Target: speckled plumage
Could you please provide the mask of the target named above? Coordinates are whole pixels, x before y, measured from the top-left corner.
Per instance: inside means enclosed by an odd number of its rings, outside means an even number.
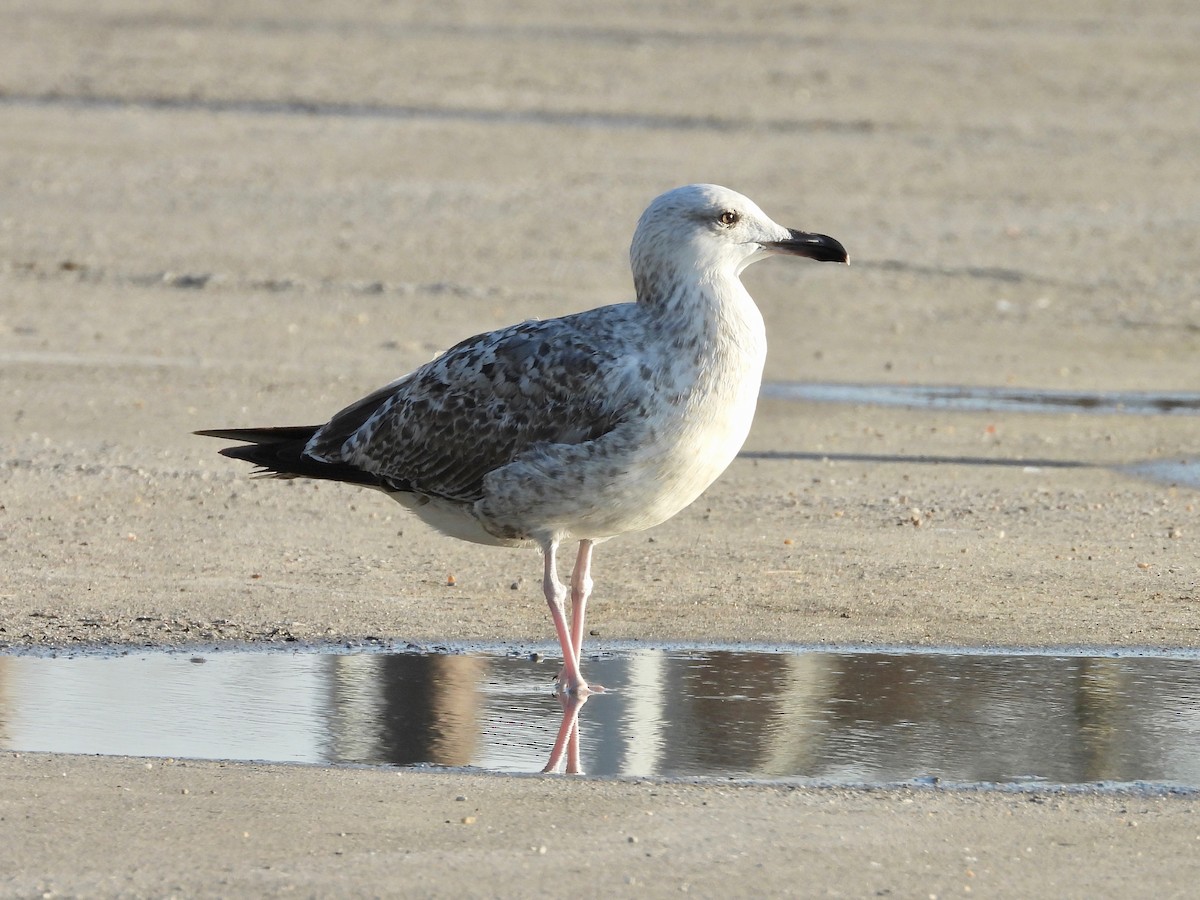
[[[634,307],[630,304],[625,315],[601,315],[595,310],[558,319],[527,322],[467,339],[429,363],[335,417],[314,435],[307,448],[310,455],[326,462],[344,462],[381,475],[385,489],[412,496],[402,498],[420,514],[459,513],[461,523],[443,528],[461,537],[485,543],[516,544],[535,542],[536,522],[515,528],[487,516],[488,486],[504,468],[516,462],[545,458],[566,447],[594,446],[623,422],[646,412],[639,398],[638,370],[613,351],[622,345],[619,336]]]
[[[833,238],[791,231],[773,223],[749,199],[716,185],[690,185],[657,197],[640,219],[630,253],[637,300],[544,321],[529,321],[467,339],[430,362],[345,409],[320,428],[205,432],[253,442],[221,452],[254,462],[278,477],[332,477],[386,490],[433,526],[453,536],[482,543],[540,546],[545,554],[544,589],[564,649],[564,689],[585,694],[589,687],[577,671],[592,546],[613,536],[658,525],[691,503],[732,462],[750,429],[767,348],[762,318],[738,277],[747,264],[772,252],[845,262],[845,251]],[[554,554],[562,541],[582,542],[572,586],[574,617],[568,629],[563,611],[566,588],[558,581]]]

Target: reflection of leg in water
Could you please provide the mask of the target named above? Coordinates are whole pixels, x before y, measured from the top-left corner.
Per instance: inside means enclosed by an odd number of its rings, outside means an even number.
[[[543,773],[553,773],[558,769],[565,752],[567,759],[564,774],[582,774],[579,756],[579,712],[588,699],[588,694],[580,694],[559,692],[556,696],[562,708],[563,714],[559,730],[547,764],[543,769]]]

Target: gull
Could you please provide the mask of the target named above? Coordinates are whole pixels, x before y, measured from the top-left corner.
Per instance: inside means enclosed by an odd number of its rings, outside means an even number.
[[[197,434],[244,442],[220,451],[224,456],[253,463],[264,477],[338,480],[384,491],[440,532],[463,540],[498,546],[540,548],[544,560],[542,585],[563,655],[557,691],[585,697],[591,690],[580,669],[586,606],[593,587],[591,564],[594,546],[611,538],[657,526],[690,505],[731,463],[749,435],[767,350],[763,317],[739,279],[746,266],[773,253],[846,263],[847,251],[835,238],[778,226],[750,199],[722,186],[695,183],[668,191],[652,201],[637,223],[629,254],[637,300],[544,320],[531,320],[465,339],[436,358],[349,406],[320,426],[205,430]],[[568,589],[558,576],[557,557],[561,544],[579,543]]]

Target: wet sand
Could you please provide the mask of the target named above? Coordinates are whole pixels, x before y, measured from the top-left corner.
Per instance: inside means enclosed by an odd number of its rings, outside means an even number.
[[[877,12],[813,5],[780,15],[746,2],[717,12],[525,5],[500,12],[252,4],[217,12],[69,3],[9,5],[0,30],[0,463],[0,644],[16,648],[362,639],[538,642],[551,638],[534,554],[467,546],[433,534],[381,497],[332,485],[254,482],[194,428],[314,422],[469,333],[630,298],[625,250],[639,211],[661,189],[696,180],[722,182],[755,198],[778,222],[836,235],[852,252],[850,269],[775,259],[746,273],[769,327],[768,380],[989,385],[1070,390],[1196,390],[1200,335],[1197,13],[1186,5],[996,7],[968,16],[953,4],[901,4]],[[0,810],[0,890],[24,894],[513,893],[643,889],[921,895],[948,892],[1186,894],[1195,880],[1196,802],[1188,797],[821,790],[544,779],[6,755]],[[1199,491],[1131,476],[1128,463],[1198,456],[1197,418],[936,412],[764,400],[744,457],[693,507],[659,529],[608,543],[598,550],[593,647],[619,641],[1198,647]]]

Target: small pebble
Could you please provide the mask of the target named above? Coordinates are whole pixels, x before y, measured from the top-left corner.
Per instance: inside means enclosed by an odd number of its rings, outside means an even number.
[[[471,825],[475,824],[477,820],[477,816],[466,816],[461,819],[461,823],[465,825]]]

